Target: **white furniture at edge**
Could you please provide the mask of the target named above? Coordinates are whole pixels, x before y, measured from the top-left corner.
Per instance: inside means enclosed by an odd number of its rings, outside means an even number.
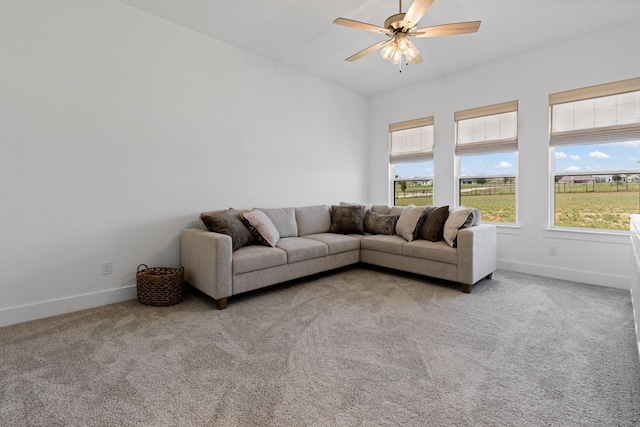
[[[640,215],[632,213],[630,223],[630,233],[632,253],[632,267],[630,289],[632,301],[633,309],[634,322],[636,334],[636,338],[639,352],[640,352],[640,332],[639,328],[640,320]]]

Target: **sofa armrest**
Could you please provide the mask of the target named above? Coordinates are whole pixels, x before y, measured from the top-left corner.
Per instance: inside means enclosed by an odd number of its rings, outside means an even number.
[[[497,229],[495,225],[485,224],[482,224],[472,227],[459,230],[457,239],[458,261],[458,281],[463,284],[472,285],[478,281],[491,274],[496,270],[497,246]]]
[[[183,230],[181,238],[181,262],[184,269],[185,281],[191,285],[217,300],[225,298],[232,295],[232,239],[228,235],[193,228]]]

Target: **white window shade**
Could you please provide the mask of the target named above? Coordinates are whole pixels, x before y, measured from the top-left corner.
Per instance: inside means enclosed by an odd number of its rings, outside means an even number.
[[[518,137],[517,126],[517,101],[514,101],[455,113],[456,129],[456,154],[480,154],[511,150],[517,150]]]
[[[396,123],[389,126],[391,138],[390,159],[391,164],[410,162],[414,162],[427,161],[433,159],[434,133],[433,116],[427,118],[414,120],[400,123]]]
[[[549,96],[551,111],[551,130],[550,141],[552,146],[617,142],[636,140],[640,139],[640,78],[553,94]]]

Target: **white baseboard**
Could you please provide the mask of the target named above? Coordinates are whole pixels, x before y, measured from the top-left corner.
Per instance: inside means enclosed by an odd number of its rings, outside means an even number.
[[[125,287],[52,300],[20,306],[0,309],[0,327],[48,317],[96,307],[137,298],[137,289],[134,285]],[[498,260],[497,265],[499,269],[553,278],[563,280],[567,280],[608,287],[623,289],[629,289],[630,277],[605,274],[526,263],[502,260]]]
[[[563,280],[575,281],[589,284],[628,290],[630,286],[630,276],[624,276],[604,274],[594,272],[554,267],[542,265],[502,260],[497,260],[497,265],[499,269],[541,276]]]
[[[0,327],[77,311],[129,300],[137,299],[137,289],[135,285],[120,288],[79,295],[20,306],[0,309]]]

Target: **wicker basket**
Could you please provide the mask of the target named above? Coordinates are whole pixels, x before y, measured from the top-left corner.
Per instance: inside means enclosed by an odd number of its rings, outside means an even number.
[[[162,267],[156,268],[149,268],[144,263],[138,266],[136,275],[137,287],[137,296],[140,303],[148,305],[161,306],[168,306],[176,304],[182,300],[184,271],[184,267],[176,268],[166,268]]]

